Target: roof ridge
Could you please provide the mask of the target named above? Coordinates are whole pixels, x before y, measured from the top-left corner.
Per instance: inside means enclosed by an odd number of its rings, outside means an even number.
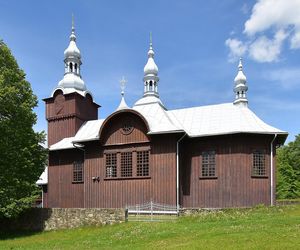
[[[233,104],[228,102],[228,103],[213,104],[198,106],[191,107],[181,108],[169,110],[167,110],[171,112],[174,111],[182,110],[193,109],[199,108],[210,107],[214,106],[229,105],[233,105]]]

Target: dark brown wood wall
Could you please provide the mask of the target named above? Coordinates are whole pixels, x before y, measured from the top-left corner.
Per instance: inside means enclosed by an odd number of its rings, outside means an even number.
[[[59,91],[51,98],[45,99],[46,105],[46,118],[48,122],[48,145],[50,146],[63,139],[63,138],[70,137],[74,136],[79,129],[85,121],[98,119],[98,105],[93,102],[92,98],[88,95],[84,97],[76,93],[64,95]]]
[[[100,136],[101,140],[101,144],[104,146],[117,145],[121,145],[135,143],[140,143],[149,142],[149,138],[147,135],[147,128],[142,119],[135,114],[130,112],[121,113],[117,114],[108,120],[105,125],[101,131],[101,135]],[[128,134],[124,133],[122,129],[125,125],[128,126],[132,126],[133,130]]]
[[[124,207],[127,205],[141,204],[152,201],[158,203],[176,205],[176,157],[174,143],[176,136],[169,135],[158,138],[154,138],[151,144],[150,159],[150,177],[114,178],[106,178],[105,174],[105,158],[103,152],[108,148],[104,148],[98,143],[92,143],[86,147],[85,174],[84,186],[85,200],[84,207],[104,207],[109,208]],[[130,145],[136,149],[147,148],[149,144],[148,143]],[[128,145],[111,147],[108,150],[121,150],[128,149]],[[93,181],[92,178],[100,176],[100,181]]]
[[[42,185],[43,199],[42,198],[43,205],[42,203],[43,207],[47,208],[48,206],[48,185]]]
[[[152,174],[153,178],[152,189],[154,202],[162,203],[163,204],[176,205],[176,142],[179,138],[178,134],[168,135],[159,135],[153,136],[152,164],[153,170]]]
[[[48,123],[48,145],[50,146],[58,142],[64,138],[71,137],[75,136],[76,133],[84,122],[84,121],[74,116],[64,116],[66,117],[61,117],[58,119],[54,119],[49,122]]]
[[[109,208],[124,207],[128,205],[141,204],[151,201],[158,203],[176,205],[176,142],[178,135],[159,135],[149,138],[146,134],[146,126],[142,120],[137,116],[130,113],[121,114],[111,123],[107,123],[103,131],[105,140],[101,141],[88,142],[85,147],[84,180],[84,184],[72,184],[72,167],[73,161],[77,160],[81,153],[77,150],[67,150],[50,152],[48,202],[49,207],[94,207]],[[106,178],[105,153],[113,151],[117,152],[128,150],[150,149],[150,175],[145,177],[140,177],[124,178],[120,177],[114,178]],[[124,135],[120,130],[122,127],[124,119],[130,117],[134,130],[129,135]],[[93,181],[93,177],[99,177],[100,181]]]
[[[259,204],[270,205],[270,143],[273,137],[269,136],[245,134],[241,135],[234,135],[210,137],[188,140],[184,141],[182,148],[183,152],[181,166],[181,203],[183,207],[204,207],[211,208],[234,207],[247,207]],[[216,167],[217,179],[200,179],[201,173],[202,151],[216,150]],[[256,149],[263,149],[266,153],[266,160],[267,178],[252,178],[252,152]]]
[[[111,117],[105,124],[101,131],[101,141],[86,142],[85,149],[84,176],[84,183],[72,183],[73,162],[83,157],[83,152],[77,149],[50,152],[49,161],[48,207],[93,207],[110,208],[123,207],[127,205],[142,204],[151,200],[157,203],[176,205],[176,142],[182,134],[147,135],[147,126],[139,116],[131,112],[123,112]],[[270,143],[274,136],[243,134],[237,135],[226,135],[191,139],[186,137],[181,143],[180,150],[180,204],[184,207],[201,207],[212,208],[235,207],[248,207],[262,203],[266,205],[270,204]],[[150,149],[150,175],[146,177],[140,177],[134,176],[130,178],[121,177],[111,178],[106,178],[105,153],[110,152],[136,151],[137,150]],[[216,150],[216,179],[201,179],[201,171],[202,151]],[[267,178],[252,178],[252,152],[256,149],[263,149],[266,153],[266,160]],[[128,134],[124,134],[122,130],[124,123],[132,125],[134,129]],[[99,181],[93,181],[93,177],[99,177]]]
[[[103,149],[99,143],[93,143],[87,147],[87,150],[85,164],[85,178],[84,183],[85,199],[85,207],[98,207],[107,208],[124,207],[130,204],[136,204],[144,201],[149,200],[149,192],[151,179],[145,178],[140,178],[126,179],[122,178],[106,179],[105,158],[103,153]],[[93,181],[91,177],[100,177],[100,181]],[[139,196],[139,200],[135,199]],[[140,145],[134,145],[138,147]]]
[[[57,207],[63,208],[70,207],[79,208],[84,207],[84,188],[83,183],[73,183],[73,162],[78,161],[83,159],[83,152],[77,149],[71,149],[69,150],[49,152],[49,156],[48,179],[48,207],[54,208]]]
[[[146,125],[142,119],[134,114],[127,112],[117,115],[107,122],[101,133],[102,138],[101,142],[94,142],[86,145],[85,172],[85,207],[107,207],[111,208],[120,207],[124,207],[128,205],[142,204],[151,201],[166,204],[176,204],[176,135],[171,135],[153,136],[150,138],[146,135],[147,131]],[[112,179],[105,176],[105,159],[104,155],[106,151],[113,152],[117,152],[125,150],[138,150],[141,149],[150,148],[150,177],[116,178]],[[132,132],[127,135],[121,132],[124,123],[128,124],[128,120],[134,128]],[[93,182],[91,178],[100,176],[100,181]]]

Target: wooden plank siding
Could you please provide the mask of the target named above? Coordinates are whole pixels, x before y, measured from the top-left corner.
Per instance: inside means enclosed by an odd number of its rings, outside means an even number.
[[[86,145],[85,174],[85,207],[105,207],[109,208],[124,207],[127,205],[142,204],[151,200],[155,202],[175,205],[176,201],[176,158],[175,149],[176,151],[175,135],[157,136],[147,137],[147,129],[146,125],[142,119],[136,115],[131,113],[120,113],[107,122],[101,133],[103,139],[101,141],[88,143]],[[143,177],[135,176],[136,168],[135,159],[133,159],[133,178],[120,177],[120,171],[117,178],[106,178],[105,152],[115,152],[144,150],[150,148],[150,155],[149,164],[150,162],[149,176]],[[124,123],[129,124],[135,129],[129,134],[123,134],[122,130]],[[100,182],[92,181],[93,176],[100,176]]]
[[[117,112],[106,120],[100,132],[101,140],[85,142],[84,152],[78,149],[55,151],[49,154],[48,199],[48,207],[54,207],[119,208],[128,205],[142,204],[151,201],[163,204],[176,205],[176,142],[183,134],[147,135],[148,127],[144,120],[132,111]],[[270,144],[274,135],[235,134],[237,135],[225,135],[197,138],[186,137],[180,144],[180,206],[188,208],[198,207],[207,208],[242,207],[247,207],[259,204],[270,205]],[[135,153],[133,153],[133,177],[121,177],[120,164],[120,153],[128,151],[135,152],[141,150],[150,150],[149,167],[149,176],[136,176],[136,162]],[[214,150],[216,154],[216,178],[212,179],[206,178],[201,178],[202,151]],[[252,178],[252,151],[260,148],[265,151],[266,178]],[[117,152],[118,164],[117,177],[106,177],[106,153]],[[72,183],[73,169],[73,162],[84,158],[84,183]],[[132,126],[126,133],[121,129]],[[275,149],[274,151],[274,167],[275,165]]]
[[[181,203],[183,207],[201,207],[212,208],[235,207],[247,207],[259,204],[270,205],[270,143],[273,138],[272,134],[269,136],[244,134],[242,135],[233,135],[209,137],[185,140],[181,148],[183,148],[181,165],[180,170],[181,174],[180,178],[181,182]],[[202,151],[215,150],[216,154],[216,179],[201,179]],[[266,178],[252,177],[252,152],[256,149],[263,149],[265,153]]]
[[[84,207],[84,188],[83,183],[73,183],[73,161],[79,161],[83,159],[83,154],[81,150],[75,149],[69,149],[69,150],[50,152],[49,155],[48,180],[48,207],[56,207],[65,208],[69,207],[80,208]]]
[[[124,207],[128,205],[140,204],[151,201],[158,203],[176,205],[176,141],[179,135],[157,135],[150,138],[147,134],[147,130],[146,125],[142,119],[136,115],[131,113],[122,113],[108,121],[102,131],[103,139],[100,141],[87,142],[85,145],[84,180],[83,184],[72,184],[72,172],[73,162],[77,160],[81,153],[78,149],[50,152],[49,160],[49,178],[48,203],[49,207],[83,207],[90,208],[94,207],[109,208],[113,208]],[[127,178],[118,176],[117,178],[106,178],[105,152],[115,152],[144,150],[150,149],[149,170],[149,176],[141,177],[135,175],[135,164],[133,160],[134,176]],[[129,122],[134,128],[131,133],[126,135],[121,131],[124,121]],[[99,177],[100,181],[94,181],[92,177]]]
[[[70,137],[74,136],[79,129],[85,121],[98,119],[98,105],[93,102],[92,97],[88,94],[84,97],[76,93],[73,93],[65,95],[64,96],[60,90],[55,93],[54,97],[45,99],[44,100],[46,103],[46,118],[48,122],[48,145],[50,146],[63,139],[63,138]]]
[[[42,200],[43,204],[42,204],[44,208],[45,206],[45,208],[49,207],[48,202],[48,185],[42,185],[42,190],[43,194],[41,195],[43,195]]]

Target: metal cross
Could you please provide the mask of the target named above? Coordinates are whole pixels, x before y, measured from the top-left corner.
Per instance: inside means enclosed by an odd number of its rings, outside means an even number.
[[[74,14],[72,12],[72,31],[76,30],[75,29],[74,22]]]
[[[121,80],[120,79],[121,90],[121,94],[123,97],[124,94],[125,86],[128,81],[126,80],[124,76],[123,76]]]

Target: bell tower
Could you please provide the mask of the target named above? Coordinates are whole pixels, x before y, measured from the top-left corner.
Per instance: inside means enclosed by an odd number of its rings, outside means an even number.
[[[46,118],[48,122],[48,147],[67,137],[73,137],[85,121],[98,119],[98,109],[100,106],[93,101],[92,95],[86,86],[81,76],[80,69],[82,64],[80,51],[76,44],[76,37],[73,16],[72,18],[72,27],[69,45],[64,52],[64,56],[65,72],[62,80],[58,82],[58,86],[53,91],[50,97],[44,99],[46,106]]]

